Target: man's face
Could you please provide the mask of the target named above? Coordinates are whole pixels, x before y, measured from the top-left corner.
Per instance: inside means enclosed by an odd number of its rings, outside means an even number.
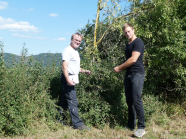
[[[124,29],[124,33],[125,35],[129,40],[133,38],[134,34],[134,29],[130,28],[132,27],[128,27]]]
[[[81,43],[82,39],[81,36],[77,35],[74,35],[72,40],[71,41],[71,46],[75,49],[77,49]]]

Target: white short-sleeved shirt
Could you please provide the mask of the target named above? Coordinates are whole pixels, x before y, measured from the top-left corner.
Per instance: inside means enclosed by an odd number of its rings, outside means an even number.
[[[67,68],[69,73],[72,74],[77,74],[75,75],[79,74],[80,68],[80,57],[78,51],[73,48],[69,45],[69,46],[64,49],[62,53],[62,62],[63,60],[68,62],[68,66]]]

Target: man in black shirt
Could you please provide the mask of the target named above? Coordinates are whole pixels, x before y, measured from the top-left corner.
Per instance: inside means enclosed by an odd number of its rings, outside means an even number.
[[[138,122],[138,128],[136,132],[135,131],[134,136],[138,137],[142,137],[145,133],[145,123],[144,112],[143,103],[141,99],[141,95],[143,87],[144,82],[145,74],[143,63],[144,48],[144,44],[143,41],[134,34],[134,29],[132,25],[128,23],[127,23],[123,25],[123,31],[125,35],[129,40],[128,44],[126,46],[125,53],[126,57],[126,61],[122,64],[121,65],[114,68],[114,71],[118,73],[126,69],[126,74],[124,82],[125,88],[125,92],[126,100],[128,107],[128,121],[127,128],[134,131],[135,130],[136,122],[136,116],[137,114]]]

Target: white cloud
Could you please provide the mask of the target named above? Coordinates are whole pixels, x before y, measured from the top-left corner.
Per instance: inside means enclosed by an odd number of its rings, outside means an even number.
[[[0,1],[0,10],[6,9],[8,5],[8,2],[6,2]]]
[[[1,40],[4,38],[0,37],[0,41]]]
[[[23,35],[16,33],[14,34],[12,34],[12,36],[24,38],[35,39],[43,40],[48,38],[43,37],[33,36],[26,35]]]
[[[32,25],[31,26],[29,22],[20,21],[18,22],[13,19],[9,18],[4,18],[0,16],[0,29],[7,29],[11,31],[22,31],[29,32],[27,31],[35,32],[39,32],[38,28]]]
[[[52,13],[48,15],[51,15],[49,16],[57,17],[58,15],[59,14]]]
[[[65,34],[70,35],[74,34],[72,33],[66,32],[68,33]]]
[[[59,41],[65,41],[65,38],[58,38]]]
[[[56,39],[52,39],[55,41],[65,41],[67,39],[63,38],[60,38]]]
[[[31,11],[35,9],[31,8],[28,10]]]
[[[34,38],[31,36],[26,35],[22,35],[20,34],[16,33],[11,35],[13,36],[25,38]]]
[[[30,9],[21,9],[24,11],[33,11],[35,9],[32,8],[28,8]]]

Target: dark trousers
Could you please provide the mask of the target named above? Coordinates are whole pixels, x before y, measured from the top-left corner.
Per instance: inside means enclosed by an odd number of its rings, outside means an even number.
[[[73,127],[76,128],[83,125],[83,121],[79,118],[78,109],[78,102],[76,92],[75,86],[69,86],[67,83],[65,78],[63,74],[61,76],[61,80],[63,89],[61,97],[61,106],[65,112],[68,108],[69,110],[72,121]]]
[[[126,100],[128,107],[128,127],[134,129],[136,125],[136,116],[137,114],[138,122],[138,129],[144,129],[145,127],[145,123],[144,112],[143,103],[141,97],[141,95],[143,87],[145,75],[146,74],[134,73],[133,74],[127,75],[126,74],[124,82],[125,88],[125,92]]]

